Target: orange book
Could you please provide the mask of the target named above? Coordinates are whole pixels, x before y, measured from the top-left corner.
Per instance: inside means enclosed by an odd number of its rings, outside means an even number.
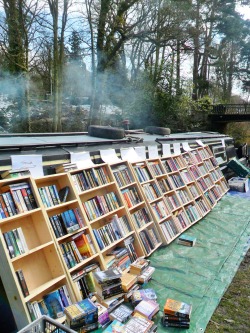
[[[164,306],[164,312],[165,314],[177,316],[185,318],[189,318],[191,314],[192,309],[192,305],[184,302],[168,298]]]
[[[80,253],[83,258],[85,257],[89,257],[93,254],[92,253],[89,243],[85,234],[82,234],[75,238],[74,237],[74,241]]]

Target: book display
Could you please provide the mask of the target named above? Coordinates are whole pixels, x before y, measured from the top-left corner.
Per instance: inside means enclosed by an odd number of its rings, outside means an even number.
[[[165,327],[186,328],[188,329],[190,326],[190,318],[192,310],[192,305],[181,301],[168,298],[165,303],[164,308],[163,310],[164,314],[162,318],[162,325]]]
[[[29,175],[22,174],[20,178],[11,177],[0,180],[0,274],[4,285],[7,289],[11,308],[18,328],[22,328],[29,323],[43,314],[47,314],[63,321],[64,315],[64,308],[75,302],[92,297],[97,290],[100,304],[111,307],[124,300],[124,294],[129,293],[128,299],[132,299],[133,291],[137,291],[139,285],[149,281],[155,269],[145,257],[150,256],[159,246],[168,244],[178,237],[207,214],[218,201],[229,189],[226,181],[209,147],[200,147],[190,151],[168,157],[157,158],[133,163],[122,161],[111,164],[103,163],[82,169],[70,168],[66,173],[64,169],[58,173],[34,179]],[[115,269],[127,274],[126,278],[118,278],[111,286],[106,282],[97,281],[98,273]],[[55,314],[50,308],[52,300],[58,305]],[[144,295],[140,295],[143,301],[148,301]],[[130,325],[137,324],[133,318]]]
[[[134,227],[139,238],[142,247],[144,251],[144,255],[148,256],[156,250],[162,243],[160,236],[156,227],[151,213],[147,205],[146,200],[155,201],[160,194],[159,189],[145,162],[135,163],[131,166],[129,162],[124,161],[111,165],[111,169],[122,194],[125,203],[129,211]],[[142,181],[142,184],[137,183]]]
[[[0,272],[2,281],[8,288],[8,294],[14,317],[18,327],[23,327],[28,324],[31,320],[38,318],[40,313],[37,306],[32,306],[44,300],[49,294],[66,285],[69,299],[75,298],[61,259],[58,253],[56,244],[54,240],[52,232],[48,223],[47,218],[35,181],[32,177],[28,176],[21,179],[9,178],[0,181],[0,191],[3,201],[8,208],[5,213],[1,215],[0,226],[0,234],[1,240],[0,245],[1,257]]]
[[[78,193],[79,199],[83,208],[84,219],[89,227],[93,237],[97,250],[100,255],[103,268],[116,265],[125,270],[138,256],[143,254],[138,238],[134,230],[127,208],[124,203],[122,194],[119,190],[112,172],[108,164],[104,163],[93,167],[84,169],[80,171],[72,171],[70,174]],[[127,253],[126,258],[121,258],[122,261],[114,261],[110,254],[115,247],[121,247],[126,248]]]

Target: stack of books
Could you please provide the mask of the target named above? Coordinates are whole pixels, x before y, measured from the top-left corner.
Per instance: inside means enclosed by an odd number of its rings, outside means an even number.
[[[131,261],[128,250],[126,247],[115,247],[111,252],[107,254],[107,263],[107,268],[117,267],[122,270],[124,270],[128,268],[131,263]]]
[[[181,234],[183,235],[179,236],[178,241],[177,240],[178,244],[180,244],[185,246],[189,246],[191,247],[195,245],[196,241],[196,237],[185,234]]]
[[[162,323],[164,327],[188,328],[190,327],[190,317],[192,309],[192,305],[184,302],[168,298],[164,306],[164,315],[162,318]]]
[[[65,308],[64,311],[66,318],[66,322],[68,326],[74,330],[79,330],[82,332],[89,332],[94,330],[98,328],[99,323],[98,322],[98,309],[97,307],[91,299],[87,298],[86,298]]]
[[[2,179],[13,178],[18,178],[24,176],[30,176],[31,174],[29,169],[10,169],[12,170],[7,170],[2,173],[1,172],[1,177]]]
[[[138,283],[142,284],[146,283],[151,279],[155,269],[154,267],[150,266],[150,260],[140,257],[130,265],[130,273],[134,274],[138,276],[137,279]]]
[[[121,278],[122,274],[119,269],[116,268],[112,268],[107,270],[94,272],[93,275],[94,280],[97,294],[96,295],[98,299],[99,300],[103,301],[104,300],[111,300],[120,296],[123,296],[123,291],[121,282]]]
[[[71,170],[76,170],[77,168],[77,164],[75,163],[65,163],[61,165],[60,165],[55,168],[56,172],[56,173],[60,173],[67,172]]]

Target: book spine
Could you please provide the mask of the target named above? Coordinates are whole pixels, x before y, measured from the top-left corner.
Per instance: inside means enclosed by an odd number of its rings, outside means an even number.
[[[29,291],[24,277],[23,271],[20,269],[16,271],[16,274],[21,288],[23,293],[24,297],[27,297],[29,295]]]

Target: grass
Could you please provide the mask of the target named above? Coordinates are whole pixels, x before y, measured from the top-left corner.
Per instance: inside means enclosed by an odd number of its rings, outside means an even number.
[[[250,307],[250,250],[249,250],[242,262],[232,282],[222,298],[207,327],[205,333],[233,333],[237,332],[242,333],[249,333],[250,331],[249,311]]]

